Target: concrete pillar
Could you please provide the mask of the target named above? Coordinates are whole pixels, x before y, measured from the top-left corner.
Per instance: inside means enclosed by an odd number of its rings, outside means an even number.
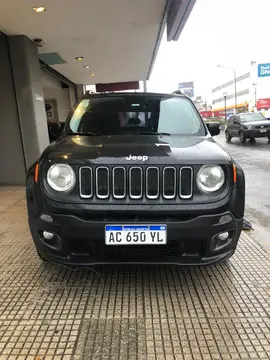
[[[74,87],[70,85],[69,88],[69,93],[71,108],[75,105],[76,101],[76,98],[75,87]]]
[[[77,85],[76,88],[77,96],[78,98],[82,97],[85,93],[85,86],[83,85]]]
[[[41,77],[41,71],[36,46],[33,42],[23,35],[13,36],[8,38],[11,63],[19,117],[23,150],[26,168],[29,168],[38,158],[44,149],[49,145],[49,141],[46,116]]]
[[[10,61],[7,37],[0,33],[0,130],[0,185],[21,185],[25,183],[26,167],[24,161],[24,157],[22,143],[19,119],[14,87]]]

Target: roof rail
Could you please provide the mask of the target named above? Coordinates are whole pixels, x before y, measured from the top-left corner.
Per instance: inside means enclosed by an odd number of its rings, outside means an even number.
[[[172,93],[175,94],[183,95],[183,93],[179,90],[177,90]]]

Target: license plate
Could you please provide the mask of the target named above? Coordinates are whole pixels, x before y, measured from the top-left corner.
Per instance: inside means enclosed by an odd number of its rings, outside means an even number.
[[[263,133],[267,132],[267,129],[261,129],[260,132]]]
[[[167,229],[166,225],[106,225],[105,230],[105,244],[108,245],[163,245],[167,243]]]

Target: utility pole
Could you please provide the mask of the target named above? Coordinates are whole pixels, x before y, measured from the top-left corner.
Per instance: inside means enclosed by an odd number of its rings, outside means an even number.
[[[146,92],[147,92],[147,82],[145,79],[143,82],[143,91]]]
[[[255,103],[254,107],[257,108],[257,84],[255,83],[253,83],[254,93],[255,99]]]
[[[229,69],[233,71],[234,75],[234,89],[235,105],[235,114],[239,113],[238,112],[237,103],[237,86],[236,82],[237,82],[236,74],[236,70],[234,68],[228,67],[221,65],[217,65],[217,67],[225,69]]]
[[[227,119],[226,112],[227,108],[226,110],[226,104],[227,94],[225,91],[223,94],[224,98],[224,102],[225,114],[225,122]]]

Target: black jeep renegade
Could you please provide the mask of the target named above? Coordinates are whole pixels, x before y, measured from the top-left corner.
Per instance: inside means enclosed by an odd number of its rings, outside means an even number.
[[[205,124],[191,100],[183,95],[139,93],[87,94],[75,105],[70,114],[60,137],[46,149],[38,160],[29,170],[27,178],[27,200],[30,230],[39,256],[44,260],[69,264],[84,265],[108,263],[137,263],[208,264],[229,258],[235,251],[241,231],[245,198],[245,181],[242,169],[233,161],[229,154],[216,143],[210,135],[219,135],[219,124],[213,123]]]

